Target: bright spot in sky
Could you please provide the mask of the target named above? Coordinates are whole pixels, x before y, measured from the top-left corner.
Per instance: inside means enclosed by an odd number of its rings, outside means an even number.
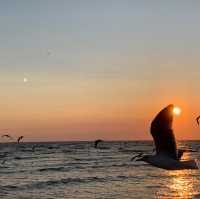
[[[182,110],[178,107],[174,107],[173,109],[173,113],[176,115],[180,115],[181,111]]]
[[[29,79],[25,78],[23,79],[24,83],[28,82],[28,80]]]

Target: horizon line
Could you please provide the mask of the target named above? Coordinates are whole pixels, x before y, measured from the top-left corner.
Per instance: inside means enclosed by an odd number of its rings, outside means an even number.
[[[40,140],[42,141],[26,141],[20,142],[20,144],[27,143],[38,143],[36,142],[40,143],[38,142],[49,143],[53,143],[58,142],[62,143],[67,142],[94,142],[96,139],[92,140],[65,140],[67,141],[59,140],[54,141],[48,140],[44,141]],[[101,139],[105,142],[147,142],[151,141],[154,142],[154,140],[152,139],[144,139],[128,140],[111,140]],[[177,139],[177,141],[200,141],[200,139]],[[0,144],[9,144],[16,143],[18,142],[0,142]]]

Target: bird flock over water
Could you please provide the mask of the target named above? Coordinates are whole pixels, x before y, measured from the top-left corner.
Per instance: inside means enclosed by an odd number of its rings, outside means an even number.
[[[14,140],[14,139],[11,135],[7,134],[5,134],[0,137],[4,138],[8,138],[10,140]],[[25,136],[19,136],[16,141],[17,141],[18,145],[20,142],[24,137]]]
[[[150,132],[153,138],[155,147],[151,155],[145,155],[142,153],[140,153],[131,158],[131,161],[143,161],[153,166],[169,170],[192,169],[198,169],[198,164],[196,160],[180,160],[185,152],[196,152],[191,149],[178,149],[176,142],[175,135],[174,135],[172,126],[173,122],[173,111],[174,105],[170,104],[159,112],[153,120],[150,128]],[[6,133],[1,136],[2,139],[7,139],[18,144],[23,141],[24,136],[20,136],[15,140],[10,134]],[[100,139],[94,140],[94,149],[110,149],[107,147],[98,146],[105,140]],[[8,152],[4,152],[4,153],[0,155],[0,160],[2,160],[1,164],[5,164],[7,160]],[[34,152],[37,146],[38,145],[34,144],[30,151]],[[196,119],[197,125],[199,125],[200,115]]]
[[[16,139],[14,139],[11,135],[7,134],[4,134],[0,137],[2,138],[6,138],[10,140],[11,141],[17,140],[15,141],[17,142],[15,143],[20,144],[20,142],[24,137],[25,136],[20,136]],[[6,157],[7,157],[9,153],[8,152],[4,152],[1,156],[0,154],[0,159],[3,159],[1,163],[1,164],[5,164],[7,160]]]
[[[142,161],[146,162],[156,167],[157,167],[169,170],[191,169],[198,169],[198,162],[195,160],[191,160],[181,161],[181,158],[185,152],[193,152],[193,150],[189,149],[178,149],[175,137],[172,126],[173,122],[173,113],[174,105],[170,104],[158,113],[154,119],[151,124],[150,131],[151,134],[154,140],[155,148],[155,154],[149,155],[144,155],[141,153],[133,157],[131,160]],[[197,123],[199,126],[199,122],[200,116],[196,118]]]

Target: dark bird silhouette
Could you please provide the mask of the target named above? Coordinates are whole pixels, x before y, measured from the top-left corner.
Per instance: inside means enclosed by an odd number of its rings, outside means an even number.
[[[1,138],[6,137],[10,139],[13,139],[10,135],[6,134],[5,134],[0,137],[3,137]]]
[[[21,137],[18,137],[17,141],[19,145],[20,139],[21,141],[24,137],[25,136],[20,136]]]
[[[32,148],[33,153],[34,152],[36,147],[36,145],[33,145]]]
[[[199,115],[196,119],[197,124],[199,125],[199,121],[200,117]]]
[[[8,159],[4,159],[1,163],[2,165],[5,164],[5,163],[7,160]]]
[[[173,131],[172,127],[173,121],[173,110],[174,106],[171,104],[159,112],[152,122],[150,131],[155,143],[156,153],[155,155],[145,155],[140,158],[137,159],[137,161],[143,161],[157,167],[170,170],[185,169],[199,169],[195,160],[180,161],[181,157],[185,151],[185,150],[181,149],[177,149],[176,140]]]
[[[99,139],[95,141],[94,146],[96,149],[98,145],[100,142],[103,142],[103,140]]]

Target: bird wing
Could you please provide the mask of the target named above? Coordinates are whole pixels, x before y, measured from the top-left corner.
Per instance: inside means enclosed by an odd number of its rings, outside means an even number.
[[[100,139],[99,139],[95,141],[95,148],[97,148],[98,143],[104,141]]]
[[[9,135],[5,134],[3,135],[1,136],[3,137],[9,137]]]
[[[198,125],[199,125],[199,121],[200,117],[199,115],[196,119]]]
[[[18,144],[22,138],[23,140],[23,136],[20,136],[18,139]]]
[[[174,159],[178,159],[177,151],[177,147],[175,138],[172,127],[173,121],[173,110],[174,106],[171,104],[169,105],[159,112],[152,122],[151,125],[151,134],[153,137],[155,143],[156,149],[156,153],[158,154],[163,153],[168,156],[169,156]]]

